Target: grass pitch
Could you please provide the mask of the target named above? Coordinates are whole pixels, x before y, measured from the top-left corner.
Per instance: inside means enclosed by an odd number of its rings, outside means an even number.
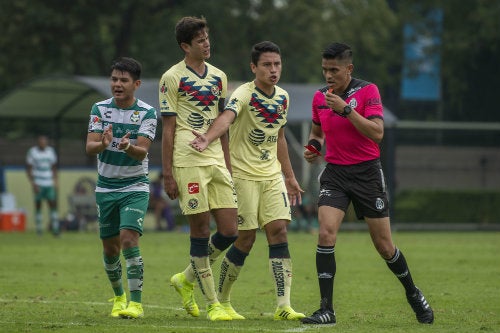
[[[113,296],[102,266],[101,245],[96,233],[66,233],[57,239],[48,234],[39,237],[32,232],[18,233],[0,233],[0,332],[115,332],[126,333],[149,332],[367,332],[373,333],[384,332],[500,332],[500,232],[435,232],[399,232],[394,234],[395,242],[405,254],[414,278],[435,311],[435,323],[431,325],[418,324],[404,296],[403,288],[374,250],[367,232],[352,232],[342,231],[336,247],[337,268],[334,303],[338,322],[334,327],[318,327],[302,325],[298,322],[272,321],[275,305],[274,290],[268,269],[267,248],[264,234],[260,233],[232,294],[232,305],[248,320],[227,322],[210,322],[205,318],[204,303],[198,288],[195,293],[202,312],[199,318],[191,318],[181,308],[180,299],[168,282],[170,276],[186,267],[188,262],[189,236],[184,233],[162,233],[146,232],[141,241],[141,250],[145,264],[145,275],[143,301],[146,316],[138,320],[113,319],[108,316],[111,308],[107,300]],[[293,263],[292,307],[296,310],[309,314],[319,306],[319,294],[315,269],[316,236],[304,233],[289,233],[289,240]],[[217,278],[219,261],[213,267]]]

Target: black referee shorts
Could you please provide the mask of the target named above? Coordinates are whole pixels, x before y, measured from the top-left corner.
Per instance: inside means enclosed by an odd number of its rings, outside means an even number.
[[[346,211],[351,201],[358,219],[369,218],[380,218],[389,216],[388,196],[386,189],[386,183],[380,160],[376,160],[368,161],[353,165],[341,165],[327,164],[325,168],[319,176],[320,188],[318,202],[318,206],[328,206],[337,208]]]

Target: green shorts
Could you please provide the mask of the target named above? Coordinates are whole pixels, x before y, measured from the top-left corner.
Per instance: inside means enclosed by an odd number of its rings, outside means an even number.
[[[54,186],[39,186],[39,191],[35,196],[35,201],[39,202],[43,200],[54,201],[56,200],[56,190]]]
[[[128,229],[136,231],[142,236],[144,219],[148,207],[149,193],[145,192],[114,192],[106,193],[96,192],[96,198],[100,238],[103,239],[114,237],[119,235],[121,229]]]
[[[291,210],[287,193],[286,187],[282,178],[272,180],[256,181],[242,179],[234,177],[234,181],[238,199],[238,230],[251,230],[259,228],[263,228],[266,224],[275,220],[291,220]]]

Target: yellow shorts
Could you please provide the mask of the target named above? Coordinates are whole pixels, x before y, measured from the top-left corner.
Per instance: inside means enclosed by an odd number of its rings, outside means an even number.
[[[189,215],[196,214],[219,208],[237,208],[237,201],[236,194],[231,176],[229,172],[224,166],[212,165],[210,166],[186,167],[173,167],[173,174],[179,189],[179,202],[183,215]]]
[[[291,210],[286,188],[282,178],[272,180],[256,181],[242,179],[234,177],[234,181],[238,200],[238,230],[251,230],[264,227],[268,223],[275,220],[281,219],[291,221]]]

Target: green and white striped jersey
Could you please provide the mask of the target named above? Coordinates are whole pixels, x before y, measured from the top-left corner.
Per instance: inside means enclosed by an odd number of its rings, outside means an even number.
[[[129,192],[136,191],[149,192],[148,163],[148,156],[142,162],[132,158],[123,151],[118,149],[118,145],[122,137],[129,131],[131,144],[136,144],[138,136],[143,136],[153,141],[155,137],[157,122],[156,110],[151,106],[137,98],[133,106],[126,109],[119,108],[114,102],[113,98],[108,99],[94,104],[91,110],[89,123],[88,132],[101,133],[111,124],[113,127],[113,140],[104,151],[97,155],[97,159],[98,179],[96,188],[96,192]]]
[[[54,184],[53,173],[52,168],[57,162],[57,157],[55,151],[52,147],[48,146],[42,150],[38,146],[34,146],[28,150],[26,157],[26,163],[32,166],[32,174],[35,185],[46,187],[53,186]]]

